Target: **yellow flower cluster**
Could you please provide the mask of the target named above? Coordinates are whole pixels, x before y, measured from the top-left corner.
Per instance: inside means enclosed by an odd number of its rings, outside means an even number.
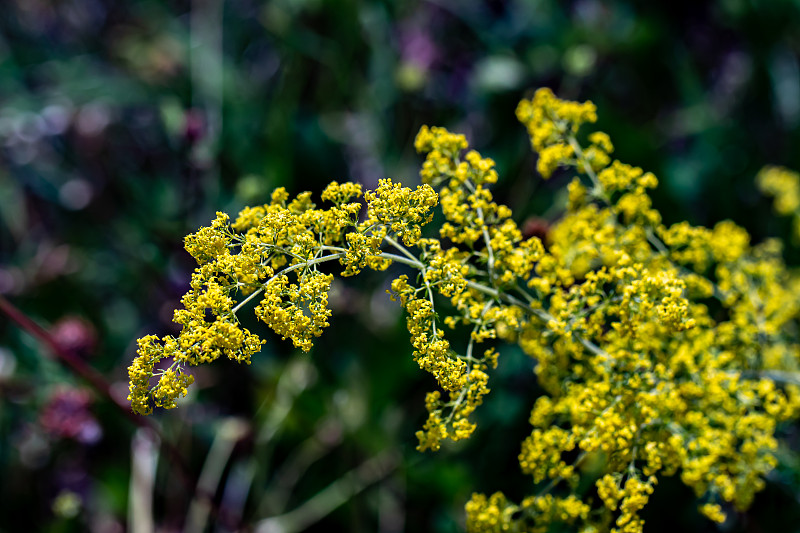
[[[545,178],[557,167],[573,168],[580,174],[570,185],[567,212],[548,232],[548,252],[539,258],[526,285],[532,292],[527,299],[522,288],[506,290],[528,308],[519,323],[516,342],[536,360],[536,374],[549,395],[538,399],[531,413],[532,434],[523,441],[519,460],[522,471],[554,493],[578,496],[573,490],[589,475],[578,466],[585,460],[602,467],[594,480],[598,497],[588,520],[582,520],[575,530],[639,533],[644,525],[639,515],[661,475],[679,473],[682,481],[708,502],[698,509],[712,521],[725,521],[725,505],[744,510],[764,484],[763,477],[776,466],[777,425],[800,414],[800,390],[797,386],[798,352],[791,338],[800,311],[796,297],[799,279],[784,265],[774,240],[753,247],[746,231],[727,220],[708,230],[682,223],[664,227],[646,192],[658,184],[655,176],[610,158],[612,144],[605,134],[591,133],[587,149],[578,142],[578,127],[594,120],[594,106],[559,101],[547,90],[539,90],[532,100],[521,102],[516,114],[529,129],[532,145],[539,153],[539,169]],[[469,531],[536,531],[527,513],[519,514],[520,507],[497,494],[488,499],[477,494],[467,506]],[[758,178],[771,192],[792,190],[784,174],[779,181],[773,169],[770,179]],[[707,301],[711,298],[725,311],[710,315]]]
[[[474,495],[466,507],[468,531],[548,531],[562,524],[581,532],[641,533],[644,523],[640,515],[661,477],[675,474],[704,501],[698,510],[713,521],[724,522],[727,508],[745,509],[764,485],[764,478],[776,465],[777,434],[780,424],[800,414],[800,349],[797,344],[800,280],[782,261],[780,246],[773,240],[753,246],[746,231],[728,220],[708,229],[682,222],[665,227],[647,192],[659,183],[654,175],[612,159],[613,144],[604,132],[589,133],[585,146],[579,140],[580,127],[597,121],[594,104],[561,101],[545,88],[518,105],[517,116],[528,129],[540,174],[546,179],[558,168],[575,169],[565,213],[549,230],[545,245],[536,237],[524,238],[508,207],[495,202],[489,187],[498,180],[494,161],[469,148],[465,136],[423,126],[414,144],[425,156],[416,190],[383,179],[376,190],[363,192],[358,184],[332,182],[321,195],[329,207],[317,208],[308,192],[291,199],[283,188],[275,191],[269,204],[244,209],[232,224],[225,214],[186,239],[186,249],[199,263],[175,321],[182,329],[177,337],[144,336],[129,371],[132,409],[148,414],[152,403],[170,409],[193,381],[187,368],[225,356],[246,364],[265,342],[240,325],[237,315],[252,300],[256,316],[280,336],[307,352],[330,321],[327,296],[334,275],[320,270],[328,261],[340,264],[343,277],[400,264],[418,272],[394,278],[390,292],[406,312],[414,360],[433,377],[439,389],[426,395],[427,421],[417,434],[420,450],[438,450],[444,441],[468,438],[476,428],[470,417],[488,394],[489,371],[497,366],[496,340],[516,343],[529,356],[545,395],[537,399],[530,414],[531,434],[522,442],[518,460],[523,474],[531,476],[533,494],[516,505],[502,494]],[[800,213],[800,177],[786,170],[769,168],[757,178],[762,189],[777,196],[781,213]],[[445,330],[469,330],[465,350],[455,350]],[[425,231],[439,205],[443,219],[437,236]],[[440,319],[442,298],[449,300],[451,312]]]
[[[570,142],[570,137],[575,135],[582,124],[586,122],[595,122],[597,118],[595,105],[591,102],[581,103],[560,100],[547,88],[537,90],[532,100],[522,100],[516,110],[517,117],[528,129],[532,146],[539,156],[537,169],[543,178],[548,179],[557,167],[567,162],[573,162],[576,155],[574,144]],[[608,163],[608,154],[613,148],[607,134],[594,135],[591,155],[600,159],[596,164]]]
[[[525,318],[525,311],[515,301],[504,301],[501,297],[505,289],[517,286],[528,279],[536,263],[544,254],[544,248],[538,237],[524,239],[507,206],[495,203],[488,186],[498,180],[494,161],[473,150],[462,153],[469,147],[463,135],[453,134],[442,128],[422,127],[415,142],[417,150],[427,155],[420,174],[423,183],[439,187],[439,200],[445,220],[440,229],[440,237],[449,240],[452,246],[445,249],[440,241],[432,238],[421,240],[419,258],[423,284],[419,287],[410,287],[404,277],[396,281],[391,287],[409,313],[408,324],[418,363],[424,368],[431,361],[439,361],[439,367],[429,369],[449,395],[448,401],[443,401],[437,391],[426,400],[429,417],[422,431],[418,432],[420,450],[439,448],[443,439],[459,440],[468,437],[476,427],[468,419],[489,391],[487,369],[496,367],[497,351],[484,349],[481,357],[475,354],[477,345],[491,339],[515,337]],[[444,323],[452,329],[461,324],[472,327],[465,354],[444,355],[451,349],[432,319],[434,293],[448,298],[459,313],[445,318]],[[420,336],[419,331],[431,331],[431,336]],[[431,348],[435,356],[426,355]]]
[[[313,338],[321,335],[323,329],[329,325],[327,319],[332,315],[328,307],[328,292],[334,276],[315,271],[300,274],[297,284],[290,284],[287,275],[278,275],[265,287],[263,300],[255,309],[255,315],[269,326],[284,339],[290,338],[295,346],[308,353],[313,344]],[[305,315],[304,308],[308,311],[310,316]]]
[[[774,202],[775,211],[782,215],[789,215],[800,211],[800,174],[782,167],[768,166],[761,170],[756,178],[756,183],[761,191],[775,197]]]
[[[557,497],[547,494],[525,498],[519,507],[508,501],[502,493],[498,492],[487,498],[481,494],[474,494],[471,500],[465,506],[469,531],[485,533],[515,532],[522,533],[544,533],[551,530],[551,526],[558,523],[572,525],[585,522],[592,508],[575,496]],[[585,528],[580,530],[589,533],[597,529]]]
[[[254,314],[284,339],[291,339],[296,347],[309,352],[315,338],[329,325],[328,293],[333,276],[319,271],[319,265],[336,260],[346,266],[346,273],[354,273],[365,266],[382,269],[390,262],[379,257],[382,238],[391,232],[410,242],[419,238],[421,227],[430,217],[430,210],[436,203],[436,195],[429,186],[413,191],[384,180],[377,191],[367,195],[368,218],[360,224],[357,217],[363,206],[357,200],[362,194],[359,184],[331,182],[321,197],[334,205],[326,209],[317,209],[309,193],[302,193],[290,201],[286,189],[275,190],[270,204],[245,208],[233,223],[221,212],[211,224],[186,238],[185,247],[199,264],[192,277],[191,288],[182,299],[183,308],[175,311],[174,320],[182,329],[177,337],[146,337],[140,340],[138,355],[130,367],[130,400],[134,412],[145,414],[151,412],[151,399],[157,406],[172,408],[193,380],[186,367],[212,362],[222,356],[247,364],[264,342],[241,325],[236,314],[251,300],[261,297]],[[162,360],[170,362],[167,368],[158,368]]]
[[[768,166],[759,172],[756,178],[756,184],[763,193],[774,196],[774,209],[779,215],[792,216],[792,222],[795,238],[800,239],[800,174],[782,167]]]
[[[413,191],[408,188],[385,179],[380,181],[378,189],[374,192],[367,192],[365,196],[369,209],[367,218],[360,226],[365,229],[380,227],[400,238],[406,246],[414,246],[420,240],[422,232],[421,228],[433,218],[432,208],[438,204],[438,197],[436,193],[430,186],[424,185]],[[381,242],[371,246],[377,249]]]

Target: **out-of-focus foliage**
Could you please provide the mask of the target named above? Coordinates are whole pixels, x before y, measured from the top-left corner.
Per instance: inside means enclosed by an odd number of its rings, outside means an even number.
[[[597,1],[363,2],[332,0],[138,0],[7,0],[0,16],[0,293],[49,328],[58,341],[105,374],[122,396],[136,338],[148,332],[175,333],[171,312],[187,288],[194,260],[181,249],[181,237],[211,220],[216,210],[237,211],[244,205],[264,203],[275,186],[318,192],[332,179],[356,181],[371,189],[386,175],[413,186],[420,164],[411,144],[420,124],[437,124],[466,133],[471,144],[496,161],[500,179],[495,196],[511,207],[529,233],[543,233],[563,209],[560,174],[543,183],[513,109],[530,88],[548,85],[564,98],[593,100],[599,108],[598,128],[612,135],[618,158],[654,172],[662,182],[653,199],[668,224],[684,219],[708,226],[728,217],[748,229],[756,242],[773,235],[791,242],[791,220],[771,216],[771,200],[757,192],[753,176],[766,162],[800,169],[800,41],[800,5],[787,1],[649,2]],[[482,412],[489,423],[469,442],[444,449],[436,458],[418,456],[413,433],[426,416],[420,402],[431,383],[414,370],[399,309],[385,294],[389,277],[376,275],[334,287],[332,327],[307,356],[272,337],[249,370],[221,362],[195,375],[197,393],[179,410],[157,415],[165,436],[182,450],[193,479],[182,480],[180,471],[108,404],[4,318],[0,324],[0,497],[0,530],[111,531],[154,525],[165,531],[191,529],[209,517],[224,531],[300,508],[284,522],[323,530],[451,531],[460,529],[464,503],[476,488],[488,493],[500,488],[517,501],[530,487],[516,465],[517,446],[528,431],[524,413],[539,393],[529,360],[509,350],[493,378],[497,386]],[[787,531],[796,526],[800,466],[794,445],[747,513],[737,518],[733,530]],[[645,515],[649,531],[702,530],[708,526],[695,510],[693,495],[677,482],[661,484]],[[199,481],[223,512],[215,518],[192,489]],[[786,427],[787,441],[797,443],[797,428]],[[789,247],[787,261],[795,264],[800,256]]]

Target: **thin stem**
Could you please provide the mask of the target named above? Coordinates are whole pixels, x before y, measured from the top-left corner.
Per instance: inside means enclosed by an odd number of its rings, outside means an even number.
[[[279,252],[287,256],[289,256],[299,260],[302,262],[306,261],[307,259],[301,256],[283,248],[274,245],[268,244],[262,244],[263,247]]]
[[[763,370],[761,371],[748,371],[740,372],[741,377],[746,379],[755,378],[767,378],[777,383],[796,385],[800,385],[800,372],[795,372],[775,370]]]
[[[465,386],[461,391],[456,401],[451,403],[451,411],[445,422],[446,425],[451,423],[456,411],[463,402],[470,387]],[[472,362],[477,360],[473,358],[472,353],[474,345],[474,339],[471,333],[466,352],[465,359],[467,359],[467,374],[471,373],[472,366]],[[480,318],[482,319],[486,312],[492,307],[493,303],[489,300],[484,306],[481,312]],[[474,327],[472,333],[476,333],[483,322],[477,322]]]
[[[586,159],[582,149],[575,137],[571,135],[568,138],[568,142],[575,152],[576,160],[582,164],[584,170],[591,180],[596,191],[602,190],[602,187],[594,170]]]
[[[252,293],[246,298],[238,304],[231,310],[231,314],[234,315],[247,303],[254,298],[263,292],[265,289],[266,284],[256,290]]]
[[[660,252],[668,257],[669,251],[665,245],[655,234],[652,228],[648,228],[646,232],[648,242],[649,242]]]
[[[306,262],[295,264],[280,271],[264,283],[259,289],[255,291],[231,310],[231,313],[235,315],[243,306],[258,295],[265,290],[266,286],[276,279],[280,276],[292,271],[337,259],[345,255],[343,252],[329,255],[305,261]]]
[[[495,260],[493,251],[483,211],[481,207],[477,207],[478,218],[482,221],[481,230],[488,256],[487,267],[490,280],[493,284],[495,277],[494,268]],[[464,185],[473,195],[477,192],[476,188],[469,180],[465,180]]]
[[[543,496],[545,494],[549,493],[558,483],[564,479],[562,476],[558,476],[558,477],[551,479],[551,481],[541,489],[537,493],[537,497]],[[577,457],[573,465],[575,467],[579,466],[587,456],[587,452],[584,451]]]
[[[391,245],[405,255],[405,257],[398,256],[394,254],[386,253],[381,253],[381,256],[389,258],[393,260],[413,267],[418,269],[422,272],[422,276],[431,306],[435,308],[434,294],[430,283],[425,277],[425,273],[426,269],[424,264],[420,261],[403,246],[389,236],[383,238]],[[432,332],[434,339],[437,335],[436,322],[434,317],[431,322],[432,328]]]
[[[137,426],[155,431],[157,431],[153,424],[148,419],[144,419],[137,416],[125,405],[112,394],[110,385],[103,375],[74,354],[60,345],[51,335],[48,331],[31,319],[2,296],[0,294],[0,311],[21,328],[45,346],[64,364],[73,372],[86,381],[96,390],[118,408]]]
[[[428,298],[431,304],[432,309],[435,309],[435,304],[433,292],[430,283],[424,279],[424,272],[423,274],[423,278],[425,282]],[[434,316],[431,319],[432,335],[435,340],[437,338],[436,317],[434,312]]]
[[[421,270],[422,276],[431,306],[435,309],[435,304],[433,292],[431,285],[425,275],[426,273],[426,269],[425,265],[398,243],[389,236],[384,237],[386,241],[406,255],[406,262],[410,261],[412,265]],[[435,317],[431,321],[433,338],[437,338],[437,333],[436,322]]]
[[[98,392],[120,411],[128,420],[136,426],[155,434],[169,456],[169,462],[177,467],[180,479],[188,491],[194,490],[193,477],[183,458],[183,454],[176,446],[166,439],[157,425],[148,418],[134,414],[128,405],[122,403],[111,391],[111,386],[104,376],[58,343],[49,332],[0,295],[0,311],[27,333],[42,344],[75,374],[86,381]],[[219,509],[212,496],[205,492],[198,490],[198,496],[209,503],[212,514],[216,519],[219,515]]]
[[[520,307],[539,318],[547,324],[549,321],[554,320],[554,317],[545,311],[540,309],[535,309],[528,304],[510,295],[501,292],[496,289],[490,288],[478,283],[468,280],[467,285],[474,289],[516,306]],[[610,357],[608,353],[598,346],[577,333],[573,332],[571,336],[585,347],[595,354]]]
[[[416,262],[420,262],[417,257],[410,253],[406,247],[401,245],[391,237],[387,236],[384,237],[384,240],[390,244],[398,250],[409,259]]]
[[[417,258],[410,254],[406,257],[401,256],[394,254],[381,251],[380,256],[390,259],[395,262],[407,265],[419,269],[424,268],[424,265]],[[347,249],[341,247],[329,246],[328,245],[320,247],[327,251],[340,252],[343,256],[347,251]]]
[[[487,268],[488,270],[490,281],[494,284],[495,274],[494,269],[495,259],[489,236],[482,209],[479,207],[477,210],[479,217],[483,223],[481,228],[488,256]]]
[[[311,498],[293,510],[278,516],[268,518],[257,523],[255,529],[256,533],[265,533],[279,531],[286,533],[291,533],[304,530],[313,525],[350,499],[370,486],[384,479],[400,466],[401,458],[395,450],[389,450],[371,458],[347,473]]]
[[[520,307],[544,321],[547,322],[554,319],[554,317],[545,311],[540,309],[533,308],[528,304],[511,295],[502,292],[497,289],[489,287],[471,280],[467,280],[467,286],[485,294],[487,294],[495,298]]]
[[[410,260],[404,257],[389,253],[383,252],[380,255],[393,261],[410,266],[417,269],[424,269],[424,264],[417,260]]]
[[[596,355],[609,356],[607,352],[603,350],[595,344],[576,333],[573,333],[573,337],[585,347],[590,351],[596,354]]]
[[[225,468],[229,461],[235,446],[248,433],[248,426],[244,421],[233,418],[227,418],[217,429],[216,434],[206,458],[197,483],[198,493],[214,494],[217,490]],[[186,522],[183,530],[188,533],[200,533],[206,529],[210,508],[207,500],[195,496],[190,504]]]

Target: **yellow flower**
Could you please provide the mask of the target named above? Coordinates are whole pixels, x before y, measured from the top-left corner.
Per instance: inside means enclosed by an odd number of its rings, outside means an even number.
[[[250,309],[278,335],[307,353],[329,323],[328,293],[335,275],[354,276],[364,269],[409,268],[413,274],[396,274],[389,293],[405,309],[413,360],[436,381],[437,389],[425,397],[427,417],[418,435],[418,450],[438,450],[449,440],[467,439],[477,428],[472,416],[489,392],[490,370],[497,367],[497,342],[516,343],[527,356],[545,394],[536,400],[530,413],[531,432],[520,445],[519,467],[539,487],[517,505],[499,492],[489,497],[476,493],[465,507],[468,531],[545,531],[559,528],[587,532],[641,533],[644,523],[640,516],[661,476],[675,474],[700,497],[745,510],[777,464],[777,427],[800,414],[800,387],[779,381],[800,371],[796,321],[800,313],[800,276],[785,265],[778,241],[753,244],[747,231],[728,220],[706,229],[683,222],[665,226],[648,193],[659,181],[650,172],[610,159],[614,147],[607,133],[590,132],[585,147],[579,129],[597,120],[595,105],[561,100],[546,88],[518,105],[516,114],[527,130],[544,179],[561,166],[574,174],[563,215],[549,225],[546,242],[524,236],[508,207],[496,202],[489,187],[499,179],[494,161],[470,149],[465,137],[437,127],[422,127],[414,145],[424,156],[419,187],[409,188],[385,178],[370,192],[355,184],[332,182],[322,193],[323,207],[318,208],[307,191],[291,199],[285,189],[276,189],[268,204],[243,209],[232,222],[224,213],[185,239],[185,248],[199,263],[173,320],[182,328],[177,336],[143,336],[129,369],[131,409],[140,414],[150,413],[153,405],[172,409],[194,380],[188,368],[224,357],[247,364],[265,342],[242,326],[238,316]],[[776,197],[775,209],[800,221],[800,174],[770,166],[757,176],[759,188]],[[704,503],[700,512],[718,523],[726,519],[720,503]],[[585,498],[585,486],[594,483],[598,499]]]

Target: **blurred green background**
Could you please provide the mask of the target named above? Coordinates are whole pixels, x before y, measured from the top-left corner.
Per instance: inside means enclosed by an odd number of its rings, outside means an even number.
[[[126,370],[140,335],[175,333],[171,314],[187,288],[194,261],[182,248],[182,237],[211,220],[215,212],[266,202],[273,187],[320,192],[329,180],[354,180],[370,188],[386,175],[413,186],[421,160],[413,151],[413,137],[423,123],[465,132],[473,147],[496,160],[501,177],[496,195],[533,229],[559,217],[567,174],[542,182],[522,126],[513,117],[517,101],[548,85],[562,98],[594,100],[599,110],[598,128],[610,133],[619,159],[654,172],[662,182],[653,199],[668,223],[686,219],[706,226],[728,217],[749,230],[756,242],[772,235],[790,240],[790,221],[773,217],[768,200],[757,193],[752,178],[764,163],[800,168],[800,1],[641,2],[617,0],[356,1],[352,0],[5,0],[0,7],[0,294],[48,329],[60,345],[106,375],[116,395],[126,396]],[[332,325],[307,356],[253,324],[270,341],[250,368],[223,361],[196,371],[197,386],[181,408],[153,415],[164,436],[179,449],[187,468],[183,473],[147,432],[137,428],[4,316],[0,322],[0,531],[280,531],[458,531],[463,529],[463,505],[473,491],[503,491],[517,501],[533,488],[516,464],[520,441],[528,432],[527,413],[538,394],[530,360],[512,347],[501,347],[501,361],[473,438],[435,454],[417,454],[414,432],[424,421],[423,396],[435,383],[415,367],[399,307],[384,293],[397,269],[336,283]],[[784,428],[783,460],[750,510],[717,527],[699,516],[692,493],[676,480],[663,481],[646,512],[646,531],[800,532],[800,433],[792,426]],[[787,246],[787,260],[796,265],[800,255]],[[212,495],[211,508],[199,494]]]

